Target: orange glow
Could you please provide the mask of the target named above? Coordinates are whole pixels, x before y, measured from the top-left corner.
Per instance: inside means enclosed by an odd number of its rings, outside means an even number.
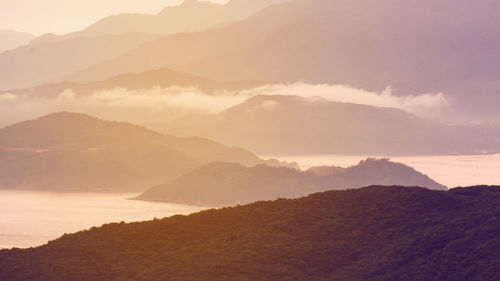
[[[162,10],[165,6],[181,4],[182,0],[150,0],[146,1],[128,0],[90,0],[86,1],[74,0],[17,0],[15,1],[0,1],[0,30],[5,29],[23,31],[39,35],[46,33],[62,34],[80,30],[107,16],[122,13],[134,13],[155,14]],[[228,2],[225,0],[210,0],[210,2],[223,3]]]

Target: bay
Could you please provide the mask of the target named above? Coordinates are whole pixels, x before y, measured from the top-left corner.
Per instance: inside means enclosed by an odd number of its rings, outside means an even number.
[[[0,249],[16,247],[23,248],[39,246],[59,237],[65,233],[71,233],[112,222],[129,222],[142,221],[166,217],[178,214],[188,214],[200,211],[207,208],[185,205],[137,201],[128,199],[139,194],[131,193],[123,193],[117,194],[109,193],[69,193],[33,191],[0,190]]]

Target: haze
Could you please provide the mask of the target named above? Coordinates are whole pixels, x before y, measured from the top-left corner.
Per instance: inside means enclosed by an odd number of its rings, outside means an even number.
[[[500,101],[500,0],[139,0],[0,0],[0,281],[59,280],[190,280],[194,281],[273,280],[500,280],[500,208],[500,116],[498,108]]]
[[[437,94],[425,93],[418,95],[401,97],[393,95],[389,87],[381,93],[371,92],[343,85],[330,85],[326,84],[318,85],[303,83],[293,83],[289,84],[271,84],[238,91],[219,90],[215,95],[194,87],[188,88],[175,86],[171,87],[154,86],[149,89],[131,89],[116,87],[97,90],[87,95],[80,95],[70,88],[65,89],[51,97],[45,97],[25,95],[17,95],[7,92],[0,95],[0,127],[54,112],[62,111],[81,112],[108,119],[123,120],[134,123],[151,125],[156,129],[162,129],[165,122],[191,113],[217,113],[242,103],[249,98],[270,93],[277,95],[294,95],[314,99],[320,98],[331,101],[401,109],[421,117],[429,119],[446,119],[445,113],[448,109],[448,101],[442,93]]]
[[[12,1],[8,0],[6,1],[0,1],[0,29],[14,30],[27,32],[38,35],[49,33],[62,34],[80,30],[101,19],[101,18],[120,13],[136,13],[155,14],[167,6],[180,4],[183,0],[146,0],[142,1],[132,0],[90,0],[86,1],[74,0],[20,0]],[[205,0],[218,3],[224,3],[228,0]]]

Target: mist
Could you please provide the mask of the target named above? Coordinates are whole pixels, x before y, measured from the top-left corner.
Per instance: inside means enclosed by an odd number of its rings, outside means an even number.
[[[443,112],[450,104],[443,93],[424,93],[419,95],[399,96],[393,95],[390,87],[379,93],[343,85],[330,85],[324,84],[316,85],[299,82],[290,84],[273,84],[240,91],[217,91],[213,93],[205,92],[197,88],[170,87],[166,88],[155,87],[145,90],[131,90],[123,88],[114,88],[95,91],[90,94],[78,94],[70,88],[52,96],[39,96],[22,94],[16,95],[9,93],[0,94],[0,127],[54,112],[65,111],[86,113],[107,119],[121,120],[155,127],[158,123],[166,122],[187,114],[214,114],[235,106],[254,96],[261,95],[293,95],[311,98],[322,98],[331,101],[360,104],[372,106],[397,108],[424,118],[438,118],[436,112]]]
[[[291,84],[279,84],[269,85],[248,90],[241,93],[246,96],[252,96],[265,94],[282,95],[295,95],[305,97],[321,97],[330,101],[359,104],[380,107],[386,107],[397,108],[425,118],[434,118],[438,117],[436,112],[449,106],[448,101],[443,93],[424,93],[417,95],[397,96],[393,94],[390,86],[380,93],[368,91],[346,85],[313,84],[301,83],[295,83]]]

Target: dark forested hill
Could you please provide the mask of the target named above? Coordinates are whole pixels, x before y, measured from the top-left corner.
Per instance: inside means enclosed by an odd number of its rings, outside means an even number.
[[[105,121],[87,115],[63,112],[49,115],[33,120],[18,123],[0,130],[0,188],[16,188],[66,190],[119,190],[143,190],[153,184],[159,184],[188,172],[200,165],[215,161],[226,161],[254,165],[262,162],[258,157],[242,149],[229,147],[203,138],[181,138],[160,134],[142,127],[122,122]]]
[[[221,206],[254,202],[258,200],[272,200],[280,198],[294,198],[317,192],[335,189],[357,188],[374,184],[386,185],[420,186],[432,189],[447,189],[441,185],[410,167],[384,159],[379,160],[373,159],[368,159],[348,168],[330,167],[324,167],[312,168],[306,172],[283,167],[271,167],[263,165],[252,167],[247,167],[234,163],[210,163],[199,168],[168,183],[151,188],[136,198],[140,200],[188,203],[206,206]]]
[[[455,189],[450,191],[435,191],[414,187],[386,187],[374,186],[357,190],[331,191],[312,195],[302,199],[261,202],[239,207],[211,210],[188,216],[177,216],[161,220],[128,224],[112,224],[71,235],[67,235],[42,247],[24,250],[0,250],[0,281],[31,280],[107,280],[263,280],[440,280],[500,280],[500,254],[500,187],[476,187]]]

